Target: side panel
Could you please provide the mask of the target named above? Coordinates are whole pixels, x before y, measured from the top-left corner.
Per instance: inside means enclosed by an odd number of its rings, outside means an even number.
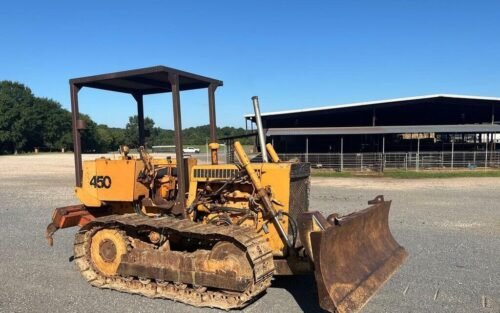
[[[102,201],[125,202],[131,202],[140,198],[149,196],[149,188],[136,180],[140,172],[145,167],[141,159],[118,159],[114,160],[102,158],[83,162],[83,170],[82,187],[76,187],[76,195],[83,204],[88,207],[101,207]],[[175,167],[177,161],[164,159],[153,159],[152,162],[155,167]],[[196,165],[196,159],[192,158],[186,158],[187,169]]]
[[[98,159],[95,161],[96,165],[96,175],[94,184],[91,184],[91,181],[84,181],[83,184],[87,184],[91,188],[97,189],[98,199],[104,201],[133,201],[134,197],[135,175],[136,160],[118,160]]]
[[[102,203],[98,200],[97,189],[96,189],[89,185],[89,183],[96,174],[96,166],[95,161],[83,161],[83,166],[82,187],[76,187],[75,190],[77,198],[81,201],[81,203],[88,207],[100,207]]]
[[[98,198],[97,193],[97,189],[93,188],[89,185],[90,180],[96,175],[96,165],[95,161],[85,161],[84,164],[83,168],[82,187],[84,189],[85,193],[97,199]]]
[[[293,163],[291,168],[290,179],[290,193],[289,214],[295,218],[296,218],[302,213],[308,211],[309,207],[310,179],[310,163]]]
[[[275,200],[274,207],[276,211],[282,211],[288,213],[289,211],[290,189],[290,163],[264,163],[262,164],[253,164],[256,170],[260,169],[260,177],[262,185],[271,187],[272,195],[272,199]],[[273,250],[273,254],[278,256],[283,255],[285,249],[285,245],[274,225],[272,223],[268,223],[269,233],[263,234]],[[288,234],[288,220],[286,217],[280,220],[284,229]]]

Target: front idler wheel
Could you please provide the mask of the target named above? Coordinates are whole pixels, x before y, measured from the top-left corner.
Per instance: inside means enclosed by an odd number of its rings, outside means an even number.
[[[127,253],[127,241],[121,233],[120,231],[113,229],[100,229],[91,237],[90,253],[92,264],[95,269],[104,275],[109,277],[116,275],[119,266],[123,255]]]

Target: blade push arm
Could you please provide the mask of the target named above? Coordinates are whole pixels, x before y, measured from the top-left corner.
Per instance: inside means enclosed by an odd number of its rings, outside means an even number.
[[[268,194],[261,182],[242,147],[239,141],[234,142],[234,148],[238,158],[240,162],[243,167],[247,172],[252,182],[255,187],[260,198],[265,211],[265,215],[266,215],[271,219],[279,234],[283,241],[286,243],[287,247],[292,248],[292,244],[286,232],[278,219],[278,215]]]

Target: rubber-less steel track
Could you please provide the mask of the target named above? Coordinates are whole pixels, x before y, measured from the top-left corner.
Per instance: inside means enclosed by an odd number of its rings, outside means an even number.
[[[170,217],[151,218],[135,215],[114,215],[98,218],[82,228],[75,236],[74,251],[75,262],[82,275],[91,285],[101,288],[107,288],[129,293],[138,294],[152,298],[163,298],[177,301],[199,307],[214,307],[227,310],[246,306],[250,301],[264,291],[270,286],[274,268],[272,252],[263,237],[247,228],[236,226],[218,226],[207,224],[195,223],[189,220],[181,220]],[[229,241],[239,246],[245,252],[253,270],[254,278],[254,283],[242,292],[229,292],[222,290],[202,288],[176,284],[172,282],[155,281],[154,279],[140,280],[136,277],[122,277],[117,275],[110,277],[103,276],[92,264],[90,253],[91,236],[97,231],[103,229],[115,229],[123,238],[127,238],[127,233],[133,229],[144,228],[155,229],[160,233],[167,231],[184,237],[199,240]]]

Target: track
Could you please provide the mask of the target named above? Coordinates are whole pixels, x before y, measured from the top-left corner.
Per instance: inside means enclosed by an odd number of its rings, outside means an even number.
[[[181,220],[170,217],[151,218],[135,215],[112,215],[96,219],[82,228],[75,236],[74,251],[75,262],[82,275],[91,285],[101,288],[107,288],[129,293],[138,294],[152,298],[163,298],[181,302],[199,307],[214,307],[226,310],[236,308],[242,308],[270,286],[274,268],[272,252],[263,238],[251,229],[235,226],[219,226],[196,223],[188,220]],[[131,276],[124,277],[116,275],[106,276],[96,269],[92,262],[90,249],[92,236],[99,230],[106,229],[114,229],[121,237],[126,238],[136,230],[142,228],[155,229],[159,232],[168,232],[187,238],[193,238],[197,240],[226,241],[237,245],[244,251],[253,271],[253,283],[249,285],[247,289],[239,292],[181,284],[151,279],[146,280]],[[128,253],[134,250],[129,244]]]

